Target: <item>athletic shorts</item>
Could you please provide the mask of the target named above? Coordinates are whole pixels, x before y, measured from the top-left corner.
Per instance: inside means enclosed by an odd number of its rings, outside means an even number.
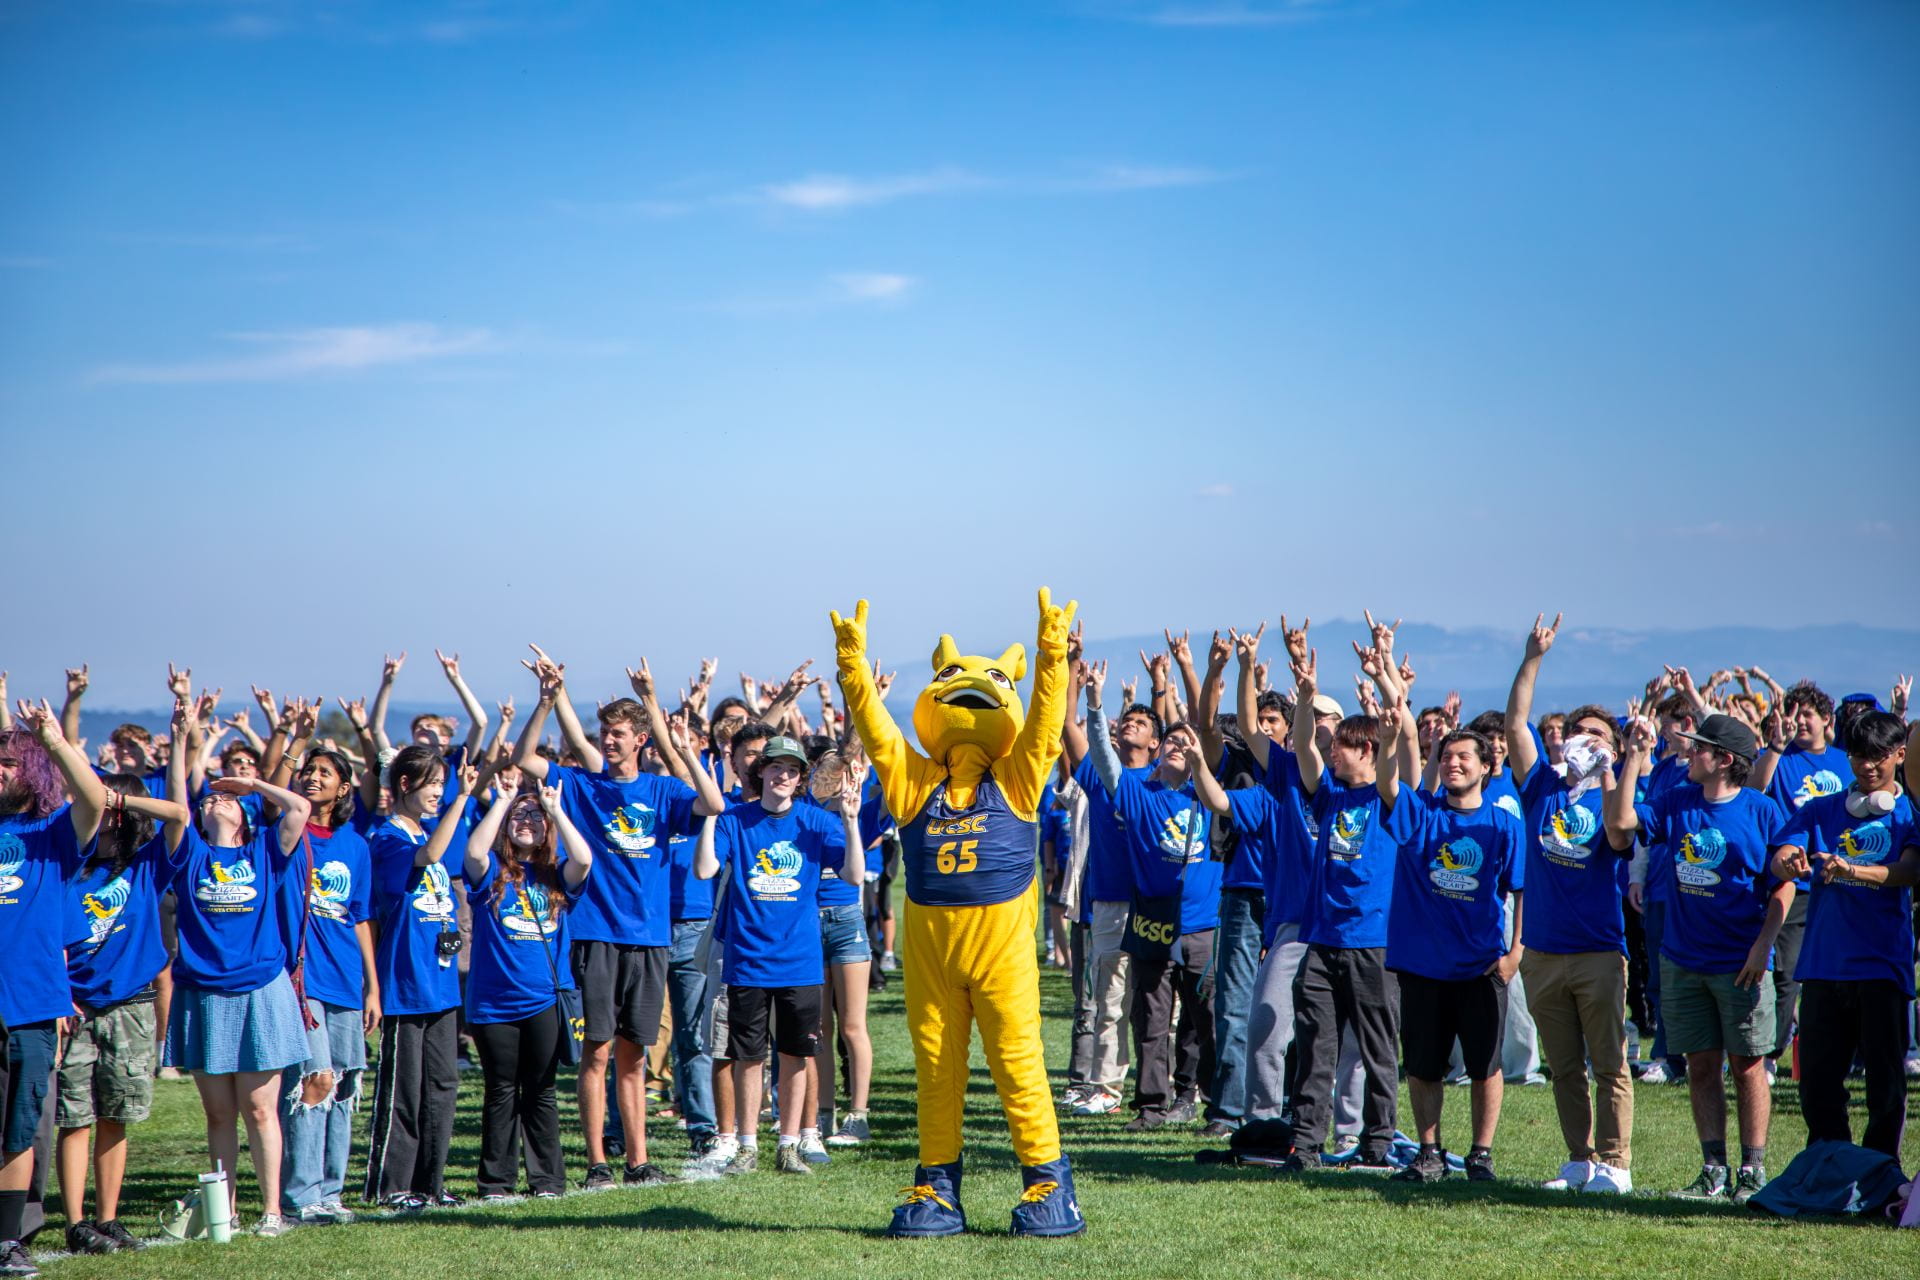
[[[1763,975],[1757,987],[1737,987],[1734,974],[1704,974],[1682,967],[1663,954],[1660,958],[1660,1012],[1668,1051],[1678,1054],[1719,1051],[1755,1058],[1772,1053],[1775,1039],[1776,1000],[1771,972]]]
[[[571,968],[582,999],[586,1042],[606,1042],[618,1037],[640,1047],[650,1047],[659,1039],[666,996],[669,948],[583,940],[571,944]]]
[[[825,960],[829,966],[871,961],[872,953],[860,904],[853,903],[819,908],[819,914]]]
[[[818,1045],[822,1011],[822,987],[816,986],[768,988],[736,986],[728,987],[731,1056],[736,1060],[757,1061],[766,1055],[769,1020],[773,1027],[773,1045],[779,1053],[801,1058],[813,1057]]]
[[[58,1036],[57,1021],[49,1021],[8,1027],[5,1046],[6,1070],[0,1084],[5,1110],[0,1120],[0,1146],[9,1154],[28,1151],[34,1147],[52,1081]]]
[[[139,1123],[150,1117],[157,1048],[156,1008],[152,999],[125,1002],[80,1019],[61,1056],[58,1077],[57,1126],[63,1129],[88,1128],[98,1120],[129,1124]]]
[[[1490,974],[1457,981],[1445,981],[1397,970],[1400,999],[1400,1025],[1407,1076],[1427,1082],[1441,1082],[1448,1075],[1453,1045],[1458,1038],[1468,1078],[1478,1081],[1500,1074],[1508,997],[1507,983]]]

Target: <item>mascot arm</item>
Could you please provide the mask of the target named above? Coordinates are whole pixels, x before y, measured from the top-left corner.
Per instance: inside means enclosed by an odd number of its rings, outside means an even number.
[[[859,602],[853,619],[843,619],[836,611],[832,616],[836,634],[836,661],[840,685],[849,717],[876,772],[889,813],[900,823],[910,819],[922,809],[943,776],[941,768],[912,748],[882,701],[865,655],[866,601]]]
[[[1037,661],[1031,702],[1025,720],[1008,756],[997,764],[993,771],[1014,810],[1027,818],[1034,817],[1061,748],[1061,738],[1068,711],[1067,638],[1078,603],[1070,601],[1064,608],[1053,606],[1048,587],[1039,590],[1040,618],[1036,645]]]

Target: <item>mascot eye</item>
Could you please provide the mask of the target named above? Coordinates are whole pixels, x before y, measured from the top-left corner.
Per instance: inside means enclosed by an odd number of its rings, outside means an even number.
[[[943,681],[951,678],[960,673],[962,669],[959,664],[950,664],[936,673],[935,679]]]
[[[1004,687],[1011,688],[1013,683],[1005,674],[997,669],[990,668],[988,671],[989,676],[998,684]]]

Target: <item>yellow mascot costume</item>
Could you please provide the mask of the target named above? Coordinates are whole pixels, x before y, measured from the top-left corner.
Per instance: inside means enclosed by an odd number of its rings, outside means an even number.
[[[916,1060],[919,1169],[888,1230],[894,1236],[950,1236],[966,1229],[960,1197],[962,1125],[972,1027],[976,1024],[1023,1172],[1024,1193],[1012,1212],[1015,1235],[1062,1236],[1084,1230],[1068,1160],[1062,1155],[1042,1044],[1035,935],[1040,898],[1036,874],[1039,800],[1056,761],[1066,714],[1068,633],[1076,604],[1057,609],[1042,587],[1031,714],[1024,717],[1016,685],[1026,672],[1025,650],[1017,643],[996,658],[960,655],[951,636],[942,635],[932,659],[933,679],[915,701],[913,724],[924,755],[910,746],[880,700],[866,656],[867,601],[860,601],[851,620],[833,613],[839,677],[849,715],[873,763],[888,809],[899,825],[907,898],[901,929],[906,1007]]]

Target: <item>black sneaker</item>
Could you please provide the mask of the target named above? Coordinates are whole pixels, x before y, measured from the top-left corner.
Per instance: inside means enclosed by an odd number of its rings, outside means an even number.
[[[596,1163],[589,1166],[584,1184],[585,1188],[591,1190],[610,1187],[614,1185],[614,1178],[610,1165],[606,1163]]]
[[[1144,1132],[1158,1129],[1167,1123],[1167,1119],[1163,1116],[1142,1113],[1137,1115],[1123,1126],[1124,1132]]]
[[[1396,1167],[1388,1158],[1387,1152],[1383,1149],[1369,1150],[1362,1146],[1348,1163],[1347,1168],[1353,1171],[1375,1173],[1397,1173]]]
[[[637,1166],[626,1166],[624,1174],[625,1185],[656,1185],[672,1183],[678,1180],[651,1161]]]
[[[1198,1118],[1198,1106],[1196,1100],[1192,1098],[1178,1099],[1166,1115],[1167,1123],[1174,1124],[1194,1123]]]
[[[1465,1162],[1465,1171],[1468,1182],[1491,1182],[1496,1180],[1492,1155],[1490,1151],[1469,1154]]]
[[[117,1251],[118,1246],[114,1240],[99,1229],[92,1219],[83,1219],[69,1225],[66,1230],[66,1243],[69,1251],[75,1254],[104,1254]]]
[[[444,1190],[426,1201],[430,1206],[438,1208],[454,1208],[463,1206],[465,1202],[464,1198],[454,1193]]]
[[[706,1132],[698,1132],[691,1135],[689,1139],[689,1159],[698,1160],[706,1156],[713,1148],[718,1140],[715,1134]]]
[[[22,1242],[13,1240],[0,1241],[0,1275],[33,1277],[41,1274]]]
[[[1730,1198],[1735,1205],[1743,1205],[1767,1185],[1768,1180],[1764,1166],[1743,1166],[1738,1170],[1735,1183]]]
[[[382,1207],[395,1213],[413,1213],[423,1210],[427,1203],[424,1198],[411,1191],[397,1191],[387,1194],[381,1201]]]
[[[1324,1168],[1320,1151],[1297,1150],[1278,1166],[1278,1171],[1284,1174],[1295,1174],[1318,1171]]]
[[[1393,1180],[1414,1183],[1436,1182],[1446,1177],[1449,1171],[1444,1151],[1436,1149],[1431,1151],[1420,1151],[1405,1168],[1391,1175]]]
[[[1207,1124],[1201,1131],[1201,1136],[1215,1139],[1231,1137],[1236,1130],[1236,1126],[1223,1119],[1215,1119]]]

